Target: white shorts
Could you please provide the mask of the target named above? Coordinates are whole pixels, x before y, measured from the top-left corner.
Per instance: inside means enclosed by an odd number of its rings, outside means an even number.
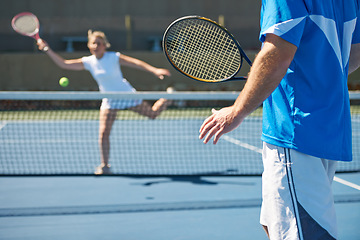
[[[335,174],[336,166],[336,161],[322,159],[303,154],[297,151],[275,146],[264,142],[263,149],[263,157],[264,171],[262,175],[262,194],[263,200],[261,209],[260,224],[267,226],[271,240],[333,239],[337,238],[337,231],[335,209],[331,185]]]
[[[103,100],[102,98],[102,103],[100,108],[101,110],[108,109],[125,109],[129,108],[134,107],[141,104],[142,102],[142,100],[136,99],[135,100],[129,99],[130,100],[112,99],[104,98]]]

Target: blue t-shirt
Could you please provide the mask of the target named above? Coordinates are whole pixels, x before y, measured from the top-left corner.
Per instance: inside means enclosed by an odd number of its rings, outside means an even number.
[[[318,0],[262,0],[260,41],[264,41],[267,33],[274,34],[297,46],[297,51],[287,73],[277,88],[263,104],[263,129],[262,140],[271,144],[283,147],[295,149],[306,154],[325,159],[348,161],[352,161],[352,149],[350,107],[347,85],[348,67],[351,44],[360,43],[360,29],[359,0],[344,0],[340,1]]]

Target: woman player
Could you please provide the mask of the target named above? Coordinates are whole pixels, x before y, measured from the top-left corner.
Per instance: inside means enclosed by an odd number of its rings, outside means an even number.
[[[100,31],[96,31],[88,30],[88,47],[92,55],[83,57],[78,59],[65,60],[53,51],[44,40],[40,39],[37,42],[39,49],[43,51],[61,68],[69,70],[88,70],[96,81],[101,92],[134,92],[136,91],[123,77],[120,66],[126,66],[147,71],[162,79],[166,76],[170,76],[170,72],[166,69],[158,68],[154,67],[143,61],[116,52],[106,51],[110,46],[105,34]],[[104,174],[111,174],[109,162],[110,142],[109,138],[111,129],[116,117],[118,110],[127,108],[140,114],[148,117],[154,120],[171,102],[165,99],[160,99],[151,106],[147,102],[139,100],[115,100],[104,98],[101,105],[100,110],[99,141],[101,160],[101,164],[95,169],[95,174],[99,175]]]

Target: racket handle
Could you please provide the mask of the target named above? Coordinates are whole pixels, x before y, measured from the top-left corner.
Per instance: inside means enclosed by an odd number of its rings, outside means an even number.
[[[235,77],[228,79],[228,81],[235,80],[247,80],[247,77],[241,76],[243,77]]]
[[[32,36],[29,36],[35,39],[36,41],[40,39],[39,33],[38,32]]]

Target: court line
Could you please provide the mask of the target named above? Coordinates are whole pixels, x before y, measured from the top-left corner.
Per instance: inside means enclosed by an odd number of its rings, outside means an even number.
[[[222,138],[227,141],[234,144],[250,150],[261,154],[262,153],[262,149],[261,149],[257,147],[241,141],[237,139],[230,137],[226,135],[225,134]]]
[[[263,150],[257,147],[241,141],[237,139],[225,135],[224,134],[223,139],[227,141],[235,144],[242,147],[253,151],[261,154]],[[360,191],[360,186],[356,184],[345,180],[335,176],[333,180],[339,183],[355,189]]]
[[[45,144],[64,143],[98,143],[96,137],[94,137],[92,138],[96,140],[85,139],[87,140],[78,139],[74,139],[68,140],[67,138],[49,139],[35,139],[37,140],[31,139],[16,139],[4,140],[0,140],[0,144]],[[1,131],[1,127],[0,129]]]
[[[173,211],[205,210],[218,209],[245,208],[257,208],[261,206],[261,198],[253,198],[251,199],[219,200],[209,201],[194,201],[174,202],[144,203],[124,204],[102,205],[76,206],[64,206],[42,207],[31,207],[9,208],[0,208],[0,218],[5,217],[15,217],[38,216],[74,215],[99,214],[129,213],[150,212]],[[360,202],[360,194],[350,194],[348,195],[334,195],[334,203],[343,203]]]
[[[335,175],[334,180],[335,181],[342,184],[358,190],[360,191],[360,186],[356,184],[345,180],[337,177]]]
[[[7,125],[7,121],[2,121],[0,125],[0,130],[1,130]]]
[[[115,213],[151,212],[167,211],[202,210],[232,208],[239,208],[260,207],[261,203],[260,197],[255,199],[240,199],[234,200],[202,201],[168,202],[145,204],[125,204],[103,205],[81,206],[67,206],[45,207],[10,208],[0,208],[0,217],[13,217],[36,216],[66,215],[104,214]]]

